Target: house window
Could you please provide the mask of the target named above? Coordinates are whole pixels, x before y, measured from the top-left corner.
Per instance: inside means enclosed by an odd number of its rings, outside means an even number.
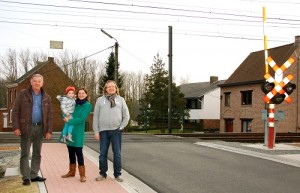
[[[14,102],[13,101],[13,93],[11,89],[9,92],[10,93],[9,98],[10,96],[10,103]]]
[[[201,97],[192,99],[187,99],[187,106],[186,104],[187,109],[202,109],[203,104],[204,96]]]
[[[230,106],[230,96],[231,92],[226,92],[225,94],[224,92],[225,98],[225,106]]]
[[[12,123],[12,110],[11,108],[9,115],[10,115],[9,118],[9,122]]]
[[[242,128],[241,132],[251,132],[252,130],[252,119],[243,119],[241,120]]]
[[[241,104],[244,105],[251,105],[252,103],[252,92],[254,91],[250,90],[248,91],[241,91]]]

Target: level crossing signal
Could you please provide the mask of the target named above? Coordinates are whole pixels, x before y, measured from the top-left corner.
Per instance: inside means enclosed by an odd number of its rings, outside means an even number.
[[[265,76],[266,82],[263,83],[261,87],[262,91],[267,95],[264,96],[264,100],[266,103],[277,104],[281,104],[284,100],[288,103],[291,103],[292,101],[291,97],[289,96],[296,88],[296,84],[289,82],[293,79],[293,75],[288,75],[284,78],[282,80],[282,74],[287,68],[293,64],[294,60],[295,59],[291,58],[287,61],[280,67],[275,63],[271,57],[268,57],[267,60],[268,64],[272,67],[275,72],[275,77],[273,77],[268,73],[265,74]]]

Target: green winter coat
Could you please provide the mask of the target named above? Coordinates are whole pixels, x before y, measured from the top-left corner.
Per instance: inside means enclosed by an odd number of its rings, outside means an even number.
[[[67,144],[68,146],[79,147],[83,147],[85,139],[85,123],[92,109],[92,106],[88,101],[81,105],[76,104],[74,112],[72,116],[74,117],[68,121],[68,124],[74,125],[74,127],[72,133],[72,140],[75,142],[68,142]],[[62,136],[62,133],[61,135],[59,140],[61,140]]]

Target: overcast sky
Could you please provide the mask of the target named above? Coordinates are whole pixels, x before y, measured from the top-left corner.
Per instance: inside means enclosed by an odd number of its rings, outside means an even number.
[[[108,49],[117,40],[120,46],[119,53],[120,71],[142,71],[148,74],[154,57],[158,52],[168,68],[169,61],[168,57],[169,45],[168,25],[173,27],[173,74],[178,84],[183,79],[193,82],[209,81],[211,75],[217,76],[221,79],[227,79],[246,57],[252,52],[264,49],[263,34],[262,8],[266,7],[266,19],[265,32],[268,38],[268,47],[270,48],[294,42],[295,36],[300,35],[300,2],[295,0],[226,0],[105,0],[101,1],[87,0],[54,0],[50,1],[40,0],[10,0],[4,1],[0,0],[0,55],[4,55],[9,47],[18,50],[29,48],[31,51],[42,50],[52,56],[58,54],[63,50],[54,50],[49,48],[50,40],[64,41],[64,49],[80,53],[83,57],[101,51],[92,57],[105,63],[112,49]],[[103,29],[116,39],[111,39],[99,30]]]

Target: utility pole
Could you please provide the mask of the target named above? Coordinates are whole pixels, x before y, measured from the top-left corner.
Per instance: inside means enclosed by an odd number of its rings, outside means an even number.
[[[115,67],[114,78],[117,85],[118,85],[118,49],[119,45],[117,41],[115,43]]]
[[[172,26],[169,26],[169,58],[169,76],[168,93],[168,129],[169,133],[172,133],[172,100],[171,95],[172,97]]]
[[[105,31],[102,29],[101,28],[101,32],[108,36],[110,38],[115,40],[115,47],[114,45],[115,49],[115,63],[114,76],[114,80],[118,86],[118,49],[119,45],[117,40]]]

